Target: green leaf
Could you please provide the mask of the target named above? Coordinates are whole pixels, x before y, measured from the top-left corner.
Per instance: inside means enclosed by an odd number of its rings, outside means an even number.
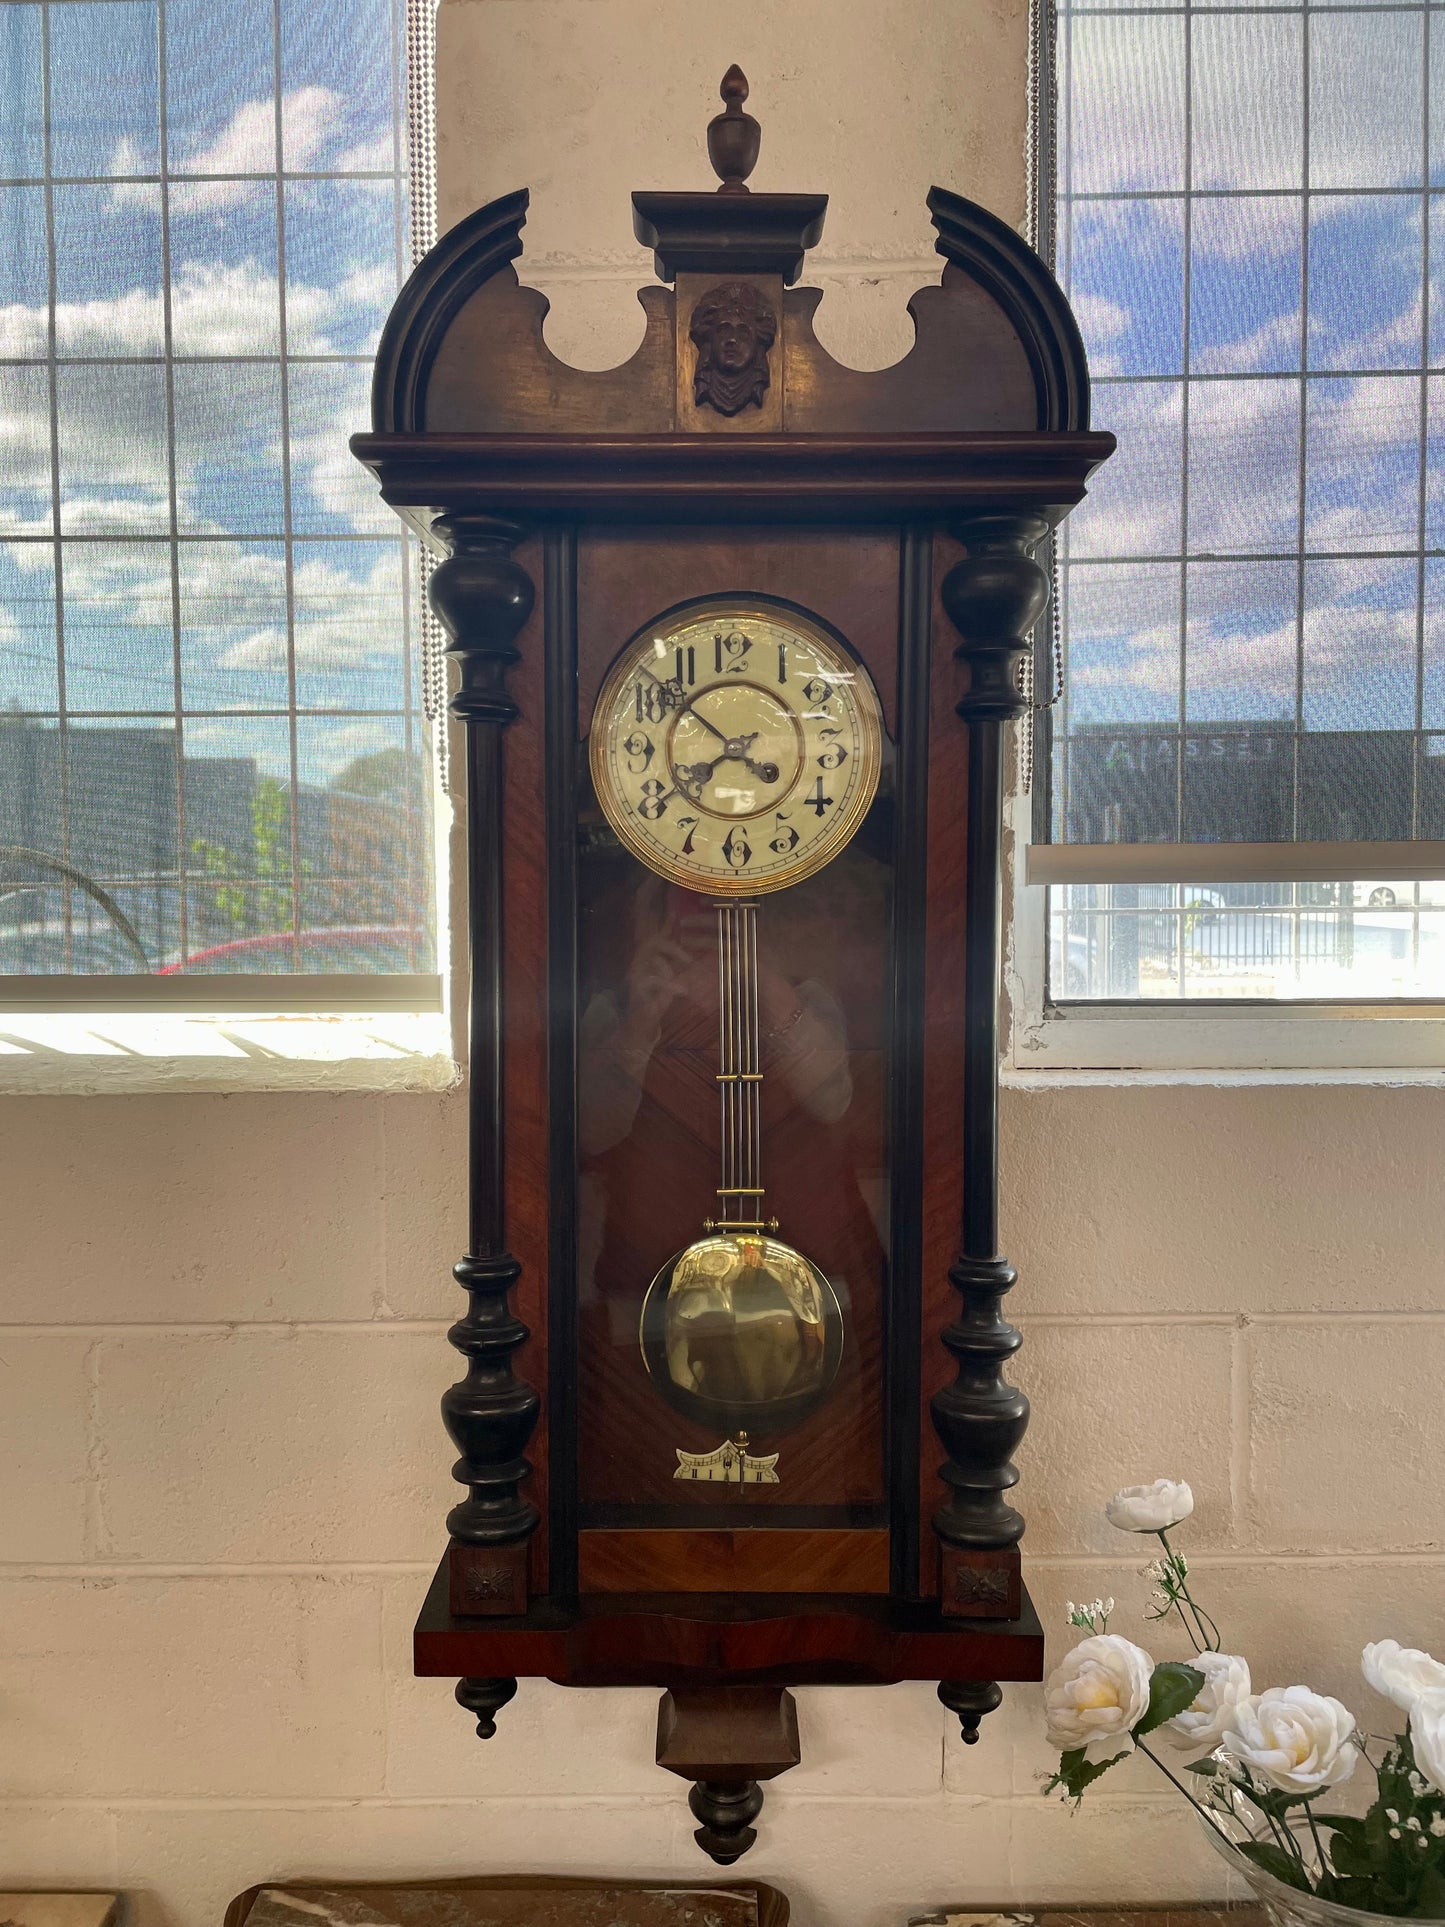
[[[1373,1870],[1373,1858],[1364,1834],[1343,1833],[1336,1830],[1331,1841],[1330,1856],[1337,1873],[1343,1877],[1362,1879],[1368,1878]]]
[[[1197,1669],[1180,1662],[1162,1662],[1155,1667],[1150,1680],[1149,1704],[1144,1714],[1132,1730],[1136,1738],[1146,1735],[1184,1711],[1190,1706],[1206,1684],[1204,1675]]]
[[[1207,1755],[1200,1759],[1186,1764],[1185,1771],[1205,1777],[1217,1777],[1219,1773],[1218,1763],[1211,1757]]]
[[[1310,1891],[1308,1880],[1298,1862],[1278,1847],[1265,1842],[1248,1841],[1239,1843],[1238,1849],[1240,1853],[1284,1884],[1306,1892]]]
[[[1416,1917],[1445,1918],[1445,1874],[1437,1865],[1429,1865],[1423,1873],[1411,1912]]]
[[[1083,1748],[1061,1753],[1059,1770],[1045,1786],[1046,1794],[1060,1787],[1075,1800],[1081,1799],[1085,1789],[1126,1756],[1123,1752],[1104,1762],[1092,1763],[1087,1761]]]
[[[1319,1813],[1314,1816],[1317,1824],[1320,1828],[1332,1830],[1336,1835],[1355,1841],[1364,1842],[1366,1823],[1362,1817]]]

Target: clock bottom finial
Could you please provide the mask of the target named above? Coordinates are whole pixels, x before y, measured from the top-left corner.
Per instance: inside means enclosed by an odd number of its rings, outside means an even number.
[[[957,1715],[960,1721],[964,1743],[971,1745],[978,1743],[981,1718],[999,1708],[1003,1698],[1001,1686],[993,1681],[944,1681],[938,1685],[938,1697],[946,1707]]]
[[[744,1855],[755,1842],[757,1835],[751,1824],[761,1810],[765,1800],[762,1790],[756,1779],[737,1782],[700,1781],[693,1784],[688,1797],[689,1808],[701,1824],[693,1834],[699,1847],[720,1865],[731,1865]]]
[[[752,1823],[763,1807],[762,1782],[798,1764],[801,1757],[795,1701],[787,1689],[775,1687],[725,1687],[664,1693],[658,1710],[657,1764],[693,1782],[688,1796],[690,1809],[700,1824],[693,1835],[699,1847],[720,1865],[731,1865],[745,1854],[757,1839]]]

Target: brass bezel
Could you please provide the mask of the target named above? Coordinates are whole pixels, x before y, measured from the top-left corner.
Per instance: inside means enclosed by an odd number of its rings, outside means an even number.
[[[846,848],[874,801],[881,775],[883,726],[881,702],[869,671],[837,631],[818,618],[785,601],[764,597],[714,596],[676,607],[638,629],[621,649],[606,674],[593,709],[588,738],[589,763],[594,792],[606,820],[625,848],[649,869],[670,882],[714,898],[756,898],[788,888],[817,873]],[[636,646],[644,638],[673,645],[696,626],[721,620],[735,624],[760,621],[794,630],[850,676],[861,741],[863,775],[846,808],[802,859],[770,878],[720,876],[692,872],[684,862],[667,861],[637,834],[630,812],[619,807],[607,766],[603,725],[618,688],[634,670]],[[754,818],[739,816],[727,820],[744,825],[769,813],[761,810]]]

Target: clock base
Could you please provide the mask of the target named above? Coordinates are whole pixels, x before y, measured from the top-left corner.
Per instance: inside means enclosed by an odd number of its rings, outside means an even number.
[[[700,1848],[726,1866],[750,1849],[763,1799],[760,1784],[800,1762],[796,1708],[787,1687],[814,1684],[882,1685],[907,1680],[939,1680],[939,1698],[961,1720],[965,1743],[977,1741],[980,1719],[1002,1702],[1001,1682],[1037,1681],[1043,1676],[1043,1632],[1026,1589],[1021,1589],[1019,1615],[1009,1620],[946,1618],[935,1601],[901,1601],[877,1594],[588,1594],[577,1598],[533,1597],[526,1613],[507,1617],[458,1616],[449,1609],[448,1561],[442,1561],[413,1632],[416,1675],[462,1678],[456,1694],[487,1738],[518,1677],[540,1677],[573,1686],[651,1685],[665,1689],[659,1711],[657,1764],[693,1782],[689,1798]]]
[[[733,1686],[880,1685],[909,1680],[964,1682],[1038,1682],[1043,1676],[1044,1634],[1026,1587],[1015,1620],[945,1617],[936,1600],[902,1601],[878,1594],[662,1594],[592,1593],[568,1599],[535,1594],[525,1614],[494,1617],[452,1615],[449,1603],[448,1563],[442,1560],[413,1631],[416,1676],[486,1679],[540,1677],[575,1686],[649,1685],[677,1692]]]

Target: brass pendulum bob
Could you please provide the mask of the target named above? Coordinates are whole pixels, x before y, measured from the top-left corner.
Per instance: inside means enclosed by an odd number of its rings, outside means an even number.
[[[722,1115],[722,1178],[718,1216],[704,1220],[704,1236],[682,1249],[656,1274],[644,1301],[641,1336],[647,1370],[675,1408],[703,1422],[731,1429],[743,1422],[771,1432],[795,1422],[825,1396],[837,1374],[843,1343],[842,1311],[833,1285],[812,1261],[776,1236],[778,1221],[764,1216],[764,1191],[760,1176],[761,1074],[757,982],[756,906],[729,902],[717,905],[720,997],[718,1080]]]

